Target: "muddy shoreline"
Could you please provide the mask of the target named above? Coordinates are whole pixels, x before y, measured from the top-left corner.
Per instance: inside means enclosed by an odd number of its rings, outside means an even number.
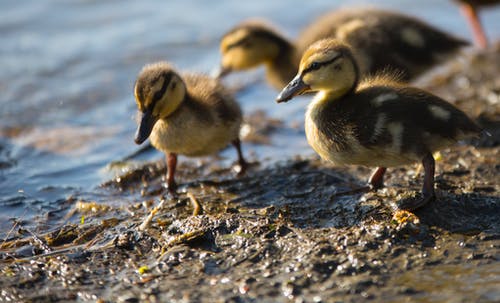
[[[102,189],[116,199],[123,195],[140,192],[142,197],[137,203],[121,207],[100,204],[71,197],[64,201],[68,223],[50,231],[24,229],[20,221],[0,245],[0,301],[46,302],[77,301],[121,302],[358,302],[362,301],[385,302],[423,301],[428,302],[496,302],[500,300],[500,198],[499,193],[500,145],[500,44],[485,53],[472,52],[420,84],[454,103],[479,121],[491,136],[484,134],[480,139],[442,151],[436,174],[436,201],[412,213],[397,210],[397,204],[420,191],[422,177],[416,165],[388,170],[385,188],[377,192],[343,195],[338,193],[363,185],[369,175],[370,169],[359,167],[335,167],[321,161],[316,157],[287,159],[269,166],[254,165],[245,177],[235,178],[231,170],[184,164],[179,168],[180,194],[177,198],[166,196],[162,178],[165,168],[163,162],[147,164],[102,185]],[[280,123],[270,120],[273,129],[283,127]],[[163,207],[154,211],[163,198]],[[253,135],[264,140],[261,134]]]

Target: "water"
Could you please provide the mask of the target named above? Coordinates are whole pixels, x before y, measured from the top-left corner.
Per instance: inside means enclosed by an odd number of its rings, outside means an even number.
[[[368,1],[228,1],[116,1],[67,1],[4,0],[0,4],[0,234],[5,235],[15,218],[23,220],[26,225],[52,211],[57,211],[67,196],[104,201],[113,200],[108,193],[99,189],[98,185],[118,172],[107,168],[110,162],[121,159],[138,148],[133,142],[135,107],[132,90],[135,77],[143,65],[158,60],[169,60],[181,69],[212,72],[218,64],[218,40],[229,28],[245,18],[259,16],[271,20],[291,38],[316,15],[343,4],[361,4]],[[422,18],[443,29],[470,39],[470,32],[456,6],[450,1],[404,1],[388,0],[369,2],[381,6],[401,10]],[[286,125],[301,125],[306,99],[298,100],[285,105],[277,105],[273,100],[277,93],[259,81],[255,86],[237,96],[246,113],[263,108],[268,115],[285,121]],[[279,131],[273,138],[272,146],[244,145],[245,153],[270,162],[295,155],[312,153],[300,131]],[[482,18],[491,38],[500,36],[500,8],[482,12]],[[262,69],[232,78],[229,83],[261,77]],[[150,152],[142,160],[153,160],[163,157],[159,152]],[[234,151],[228,150],[221,154],[234,161]],[[122,204],[135,198],[121,197]]]

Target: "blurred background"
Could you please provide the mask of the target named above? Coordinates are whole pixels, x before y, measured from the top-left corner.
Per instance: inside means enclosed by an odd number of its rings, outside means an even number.
[[[320,0],[298,1],[283,0],[271,1],[204,1],[200,0],[172,1],[132,1],[128,0],[72,1],[2,0],[0,7],[0,234],[4,234],[16,217],[27,221],[56,212],[69,196],[109,202],[114,200],[109,193],[99,189],[99,185],[122,171],[108,168],[110,163],[121,159],[139,149],[133,141],[136,107],[133,97],[133,86],[136,76],[144,64],[159,60],[170,60],[180,69],[211,73],[217,68],[219,60],[218,44],[221,36],[241,20],[251,17],[260,17],[270,20],[288,37],[293,38],[306,25],[316,17],[327,11],[341,6],[362,5],[366,4],[401,11],[418,17],[444,30],[472,41],[470,29],[454,2],[446,0],[428,0],[330,1]],[[270,117],[282,120],[285,127],[274,133],[270,144],[243,144],[244,152],[252,160],[258,160],[265,164],[295,156],[314,154],[307,145],[302,130],[305,99],[279,106],[273,101],[277,93],[261,81],[262,69],[232,77],[225,82],[229,85],[253,82],[252,86],[238,93],[237,97],[247,115],[260,110]],[[496,42],[500,36],[500,6],[481,11],[481,19],[491,40]],[[139,158],[137,164],[162,158],[162,153],[151,151]],[[224,150],[221,161],[228,164],[235,160],[234,150]],[[127,202],[127,198],[121,197],[117,203]]]

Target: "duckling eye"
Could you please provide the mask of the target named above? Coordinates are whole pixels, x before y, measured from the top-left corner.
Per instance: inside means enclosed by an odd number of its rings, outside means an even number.
[[[310,64],[308,69],[311,70],[318,70],[321,66],[318,62],[314,62]]]
[[[252,43],[251,42],[247,40],[244,40],[241,42],[241,46],[244,48],[248,48],[252,47]]]
[[[234,48],[246,48],[250,46],[250,44],[247,37],[244,38],[238,41],[231,44],[227,45],[225,50],[226,52]]]

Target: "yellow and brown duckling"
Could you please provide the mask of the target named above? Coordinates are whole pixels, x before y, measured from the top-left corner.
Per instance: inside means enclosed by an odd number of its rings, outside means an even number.
[[[305,129],[308,142],[322,158],[338,164],[350,164],[377,167],[368,184],[375,189],[383,187],[383,177],[387,167],[403,165],[421,161],[424,168],[423,198],[409,203],[402,208],[415,209],[424,205],[435,197],[434,182],[435,162],[433,156],[433,152],[446,147],[458,140],[479,134],[480,128],[461,111],[440,98],[422,90],[393,82],[390,76],[370,78],[360,81],[360,71],[350,47],[337,40],[325,39],[315,43],[303,54],[297,76],[284,88],[277,98],[277,102],[285,102],[297,95],[309,92],[318,92],[308,107],[305,120]]]
[[[242,119],[241,109],[230,93],[216,80],[204,75],[196,74],[183,74],[182,78],[167,61],[146,65],[139,74],[135,84],[134,92],[141,119],[135,137],[135,142],[140,145],[149,137],[152,145],[159,150],[165,152],[167,161],[167,184],[170,192],[175,194],[176,183],[174,178],[178,154],[195,157],[209,155],[222,149],[231,143],[235,146],[238,156],[238,163],[240,167],[240,174],[244,173],[247,165],[242,155],[239,137],[239,132]]]
[[[402,80],[410,80],[456,52],[467,43],[415,18],[395,12],[371,8],[355,8],[337,10],[323,16],[316,20],[304,30],[295,43],[291,42],[270,26],[262,22],[256,21],[249,21],[241,23],[224,35],[221,41],[220,48],[222,57],[219,76],[223,76],[231,72],[245,70],[262,65],[266,65],[266,77],[269,83],[277,89],[282,89],[296,74],[302,53],[311,44],[318,40],[325,38],[334,38],[339,39],[351,45],[357,50],[355,55],[360,67],[361,75],[374,74],[383,71],[389,70],[397,72]]]
[[[477,45],[482,48],[486,48],[488,45],[488,40],[487,36],[479,19],[478,14],[478,9],[482,6],[488,6],[498,4],[500,3],[500,0],[455,0],[459,5],[462,13],[468,22],[470,27],[472,28],[474,39]]]

